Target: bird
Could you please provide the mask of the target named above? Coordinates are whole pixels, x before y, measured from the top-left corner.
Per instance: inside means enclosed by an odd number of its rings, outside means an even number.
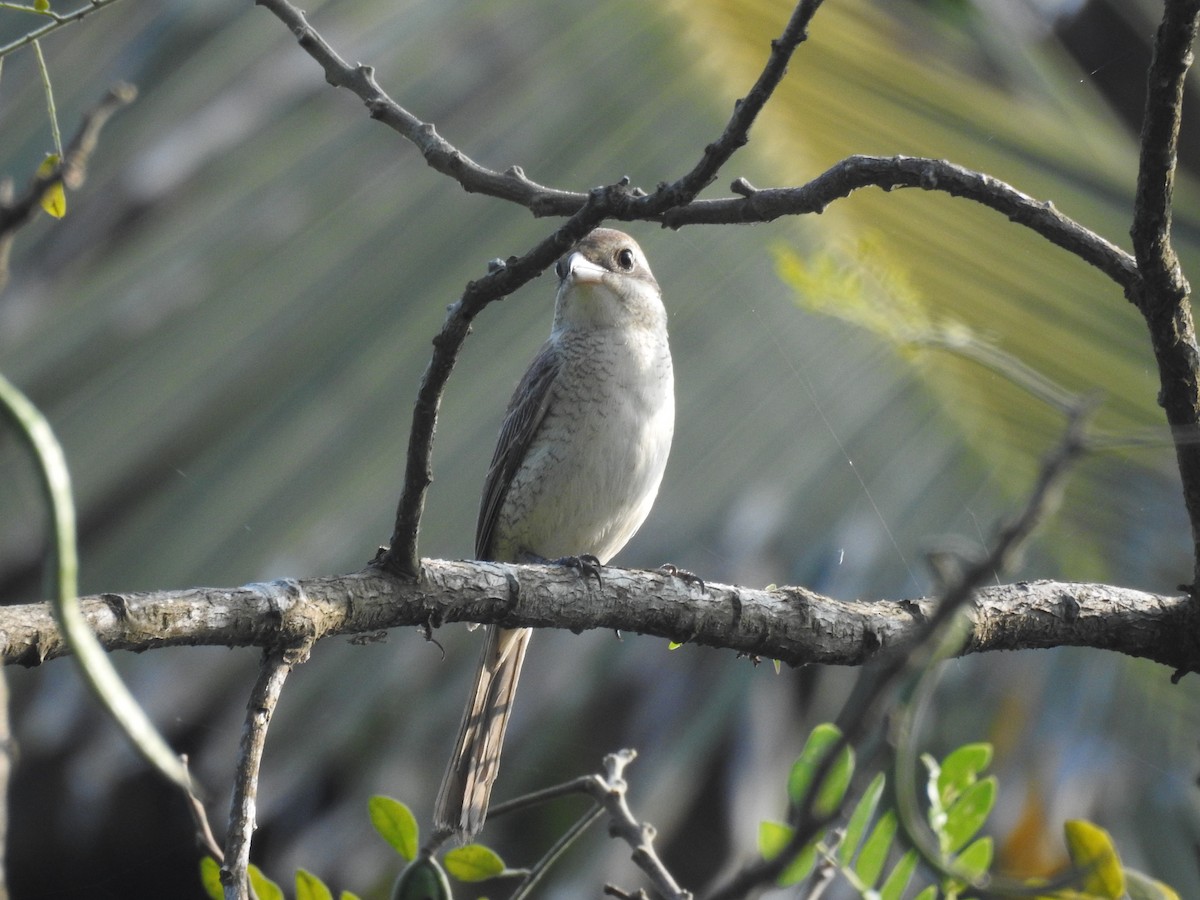
[[[474,554],[481,560],[512,562],[556,562],[598,571],[628,542],[650,513],[664,474],[674,431],[674,376],[661,290],[640,247],[628,234],[597,227],[556,262],[558,285],[551,333],[520,380],[509,403],[486,477],[477,522]],[[520,672],[532,629],[489,627],[454,749],[435,801],[434,824],[439,834],[470,840],[484,824]]]

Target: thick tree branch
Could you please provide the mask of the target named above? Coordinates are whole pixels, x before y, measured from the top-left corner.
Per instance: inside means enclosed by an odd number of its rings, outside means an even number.
[[[840,600],[795,587],[762,590],[711,583],[702,588],[660,573],[607,567],[602,588],[558,567],[426,559],[418,581],[401,580],[375,568],[347,575],[185,591],[99,595],[81,600],[85,614],[106,648],[140,651],[166,646],[204,645],[269,647],[340,635],[372,635],[389,628],[437,626],[451,621],[571,629],[615,629],[721,648],[792,664],[862,665],[884,649],[910,641],[933,611],[933,600]],[[1180,671],[1200,671],[1200,647],[1188,635],[1192,617],[1187,598],[1105,585],[1038,581],[980,588],[964,653],[1083,646],[1147,658]],[[0,607],[0,662],[31,666],[67,653],[46,603]]]

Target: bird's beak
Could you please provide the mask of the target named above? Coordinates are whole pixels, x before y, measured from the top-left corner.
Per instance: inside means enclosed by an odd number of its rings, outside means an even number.
[[[571,254],[567,260],[565,281],[577,284],[602,284],[603,276],[608,274],[606,270],[588,260],[582,253],[576,251]]]

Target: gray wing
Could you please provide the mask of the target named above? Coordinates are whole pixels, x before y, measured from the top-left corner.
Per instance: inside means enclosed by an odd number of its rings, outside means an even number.
[[[503,421],[492,461],[486,476],[477,525],[475,547],[476,559],[492,559],[492,544],[497,518],[513,476],[521,464],[532,440],[545,416],[552,396],[552,386],[562,366],[555,346],[548,341],[541,349],[522,378],[510,402]]]

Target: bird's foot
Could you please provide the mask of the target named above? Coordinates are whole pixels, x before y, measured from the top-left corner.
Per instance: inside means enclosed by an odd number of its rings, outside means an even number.
[[[585,580],[592,575],[596,578],[598,586],[602,586],[602,580],[601,573],[602,565],[596,556],[589,554],[584,554],[577,556],[571,556],[563,557],[550,561],[550,564],[563,566],[569,568],[576,569]]]
[[[698,585],[701,591],[706,590],[705,582],[698,576],[688,570],[680,568],[672,564],[667,563],[660,566],[658,571],[670,577],[677,578],[689,586],[694,586]]]

